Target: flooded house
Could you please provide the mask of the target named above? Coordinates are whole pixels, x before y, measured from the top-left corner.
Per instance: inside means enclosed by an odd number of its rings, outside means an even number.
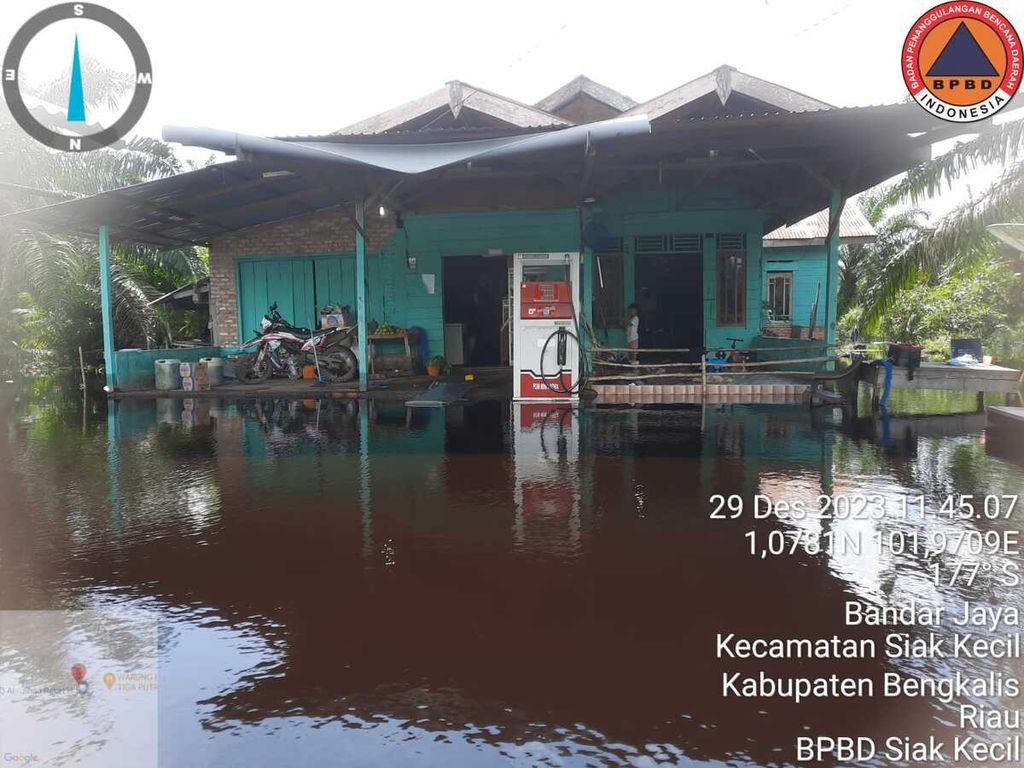
[[[15,215],[21,225],[99,236],[103,264],[110,242],[140,243],[167,249],[196,244],[209,247],[211,342],[220,352],[238,349],[272,302],[297,326],[318,327],[322,307],[351,306],[358,324],[361,386],[366,388],[370,354],[388,352],[388,340],[367,343],[372,323],[419,330],[426,353],[475,367],[508,365],[513,253],[578,253],[579,278],[572,287],[582,323],[591,328],[594,344],[623,348],[628,305],[637,303],[644,317],[641,347],[692,350],[753,345],[764,335],[835,340],[839,245],[872,238],[871,226],[847,202],[852,196],[929,158],[932,144],[963,130],[910,104],[843,108],[723,65],[643,103],[581,75],[533,105],[459,81],[326,135],[269,138],[202,128],[165,127],[166,140],[221,151],[235,159],[175,176]],[[108,279],[104,284],[108,386],[130,389],[138,369],[114,348]]]

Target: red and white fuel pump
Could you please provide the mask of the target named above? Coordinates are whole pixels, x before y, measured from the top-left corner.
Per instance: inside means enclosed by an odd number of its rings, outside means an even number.
[[[515,253],[513,259],[513,330],[512,359],[514,394],[515,400],[577,400],[581,385],[580,310],[579,296],[580,276],[580,254],[573,252],[550,252],[546,253]]]

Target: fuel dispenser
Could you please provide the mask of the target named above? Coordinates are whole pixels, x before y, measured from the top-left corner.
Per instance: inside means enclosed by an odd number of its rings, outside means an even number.
[[[554,252],[550,253],[515,253],[513,259],[513,340],[512,359],[514,394],[515,400],[577,400],[581,384],[581,353],[579,315],[580,262],[578,252]]]

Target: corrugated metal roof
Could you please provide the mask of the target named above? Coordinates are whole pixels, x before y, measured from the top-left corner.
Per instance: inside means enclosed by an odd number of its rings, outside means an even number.
[[[97,224],[107,224],[114,241],[147,243],[164,248],[193,243],[204,244],[227,232],[375,198],[389,189],[394,210],[427,212],[570,207],[579,203],[580,144],[561,145],[559,135],[592,131],[591,125],[520,137],[532,141],[549,138],[542,153],[491,154],[497,162],[445,167],[445,172],[410,175],[365,163],[380,150],[388,149],[392,159],[406,151],[419,157],[430,141],[382,142],[379,138],[328,142],[314,149],[289,142],[223,133],[229,150],[246,158],[102,194],[0,217],[4,225],[95,235]],[[814,172],[846,180],[846,191],[854,195],[930,157],[929,143],[948,136],[949,125],[911,103],[886,107],[843,109],[704,123],[668,121],[650,134],[605,142],[591,181],[609,187],[626,184],[638,190],[661,188],[661,160],[678,166],[683,174],[690,159],[707,168],[713,149],[755,147],[770,161],[766,148],[786,147],[793,159],[780,163],[754,159],[717,178],[728,189],[770,212],[771,227],[809,214],[827,204],[828,191],[810,179],[801,155]],[[775,232],[766,245],[784,244]]]
[[[536,107],[547,112],[553,112],[581,94],[589,96],[619,111],[623,112],[636,106],[638,102],[627,96],[609,87],[595,81],[581,74],[536,103]]]
[[[570,126],[570,122],[537,108],[461,81],[453,80],[444,87],[419,98],[348,126],[334,133],[344,135],[377,134],[397,129],[413,120],[445,107],[457,118],[462,109],[472,110],[519,128],[555,127]]]
[[[764,245],[768,247],[780,247],[788,245],[806,245],[823,243],[828,233],[829,211],[825,209],[791,225],[778,228],[764,236]],[[846,244],[873,241],[877,236],[877,232],[864,216],[856,204],[847,203],[840,218],[839,231],[840,242]]]
[[[344,201],[365,193],[367,183],[358,168],[326,185],[322,180],[306,177],[288,170],[274,171],[267,166],[241,161],[231,161],[172,176],[61,203],[5,215],[0,218],[12,225],[94,236],[99,223],[108,224],[113,240],[148,244],[161,248],[172,248],[195,244],[203,245],[222,234],[255,225],[336,207]]]
[[[776,107],[784,113],[815,111],[833,109],[832,105],[780,85],[739,71],[728,65],[723,65],[666,93],[635,106],[626,114],[646,114],[653,121],[711,93],[717,93],[722,104],[726,105],[732,93],[738,93]]]
[[[1002,242],[1023,253],[1024,253],[1024,224],[1018,223],[1000,223],[987,226],[988,231]]]

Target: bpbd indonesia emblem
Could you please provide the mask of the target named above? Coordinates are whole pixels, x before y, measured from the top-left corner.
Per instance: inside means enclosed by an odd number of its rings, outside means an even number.
[[[153,81],[149,53],[135,29],[120,15],[100,5],[74,2],[52,6],[31,17],[14,35],[4,57],[1,73],[4,98],[14,118],[21,128],[37,140],[54,149],[73,152],[93,150],[114,144],[131,130],[143,114],[151,93]]]
[[[904,80],[914,99],[924,108],[940,118],[954,122],[972,122],[990,117],[1007,105],[1019,88],[1022,71],[1021,42],[1012,24],[999,11],[985,4],[966,2],[947,2],[930,9],[915,22],[904,42],[902,61]]]

